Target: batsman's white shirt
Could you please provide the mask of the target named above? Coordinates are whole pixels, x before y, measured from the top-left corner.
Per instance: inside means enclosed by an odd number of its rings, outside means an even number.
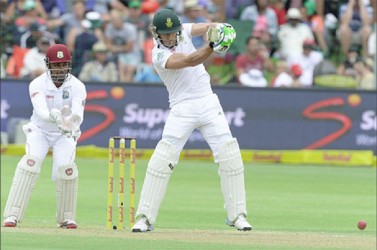
[[[162,139],[165,139],[175,145],[177,152],[181,152],[183,148],[194,129],[198,129],[201,133],[213,152],[215,162],[217,162],[218,151],[221,145],[232,138],[228,123],[217,95],[213,93],[210,82],[210,76],[206,71],[203,64],[192,67],[187,67],[180,69],[166,69],[165,66],[168,59],[173,53],[181,53],[190,54],[196,51],[191,40],[191,34],[192,24],[183,24],[182,34],[183,40],[172,50],[160,45],[155,41],[155,45],[152,51],[152,61],[157,72],[166,86],[169,94],[169,100],[171,109],[163,130]],[[179,162],[177,157],[176,162]]]
[[[169,49],[163,46],[158,46],[155,40],[155,45],[152,51],[152,61],[157,72],[163,81],[168,90],[170,107],[172,107],[176,104],[184,100],[194,99],[211,95],[213,92],[211,88],[209,73],[208,75],[203,64],[192,67],[187,67],[179,70],[165,68],[166,63],[171,54],[176,53],[181,53],[190,54],[196,51],[195,47],[193,46],[191,38],[192,38],[191,34],[192,24],[183,24],[182,34],[183,40],[172,50]]]
[[[80,116],[82,121],[84,116],[84,108],[86,96],[86,90],[85,86],[82,82],[72,75],[68,78],[60,88],[56,87],[46,72],[32,81],[29,86],[29,92],[33,108],[33,112],[29,123],[24,125],[23,129],[26,135],[26,143],[25,147],[26,153],[38,157],[42,162],[45,158],[50,148],[52,148],[53,156],[53,164],[52,179],[55,180],[56,172],[59,166],[67,165],[73,163],[75,159],[76,147],[77,142],[72,138],[68,138],[60,132],[58,127],[49,120],[49,111],[54,108],[61,110],[65,106],[69,106],[73,113]]]

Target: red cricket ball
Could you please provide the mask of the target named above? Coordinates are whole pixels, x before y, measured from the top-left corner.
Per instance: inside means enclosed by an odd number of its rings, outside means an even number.
[[[367,224],[365,221],[361,220],[360,220],[357,225],[360,230],[364,230],[366,228]]]

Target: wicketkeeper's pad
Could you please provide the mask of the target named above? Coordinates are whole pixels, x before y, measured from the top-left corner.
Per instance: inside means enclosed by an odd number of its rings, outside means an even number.
[[[57,222],[60,224],[67,220],[76,220],[76,207],[77,203],[78,181],[78,171],[77,167],[75,163],[67,165],[61,166],[58,169],[56,179],[56,194],[57,216]]]
[[[24,214],[33,190],[40,174],[41,168],[41,160],[34,156],[30,155],[24,155],[18,163],[12,183],[10,191],[4,212],[4,218],[11,216],[15,216],[18,222],[22,221]]]

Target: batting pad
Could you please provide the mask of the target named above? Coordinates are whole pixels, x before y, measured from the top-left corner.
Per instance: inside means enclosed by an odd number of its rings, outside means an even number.
[[[228,220],[231,222],[235,221],[238,215],[243,214],[246,216],[246,204],[244,178],[244,168],[240,151],[239,146],[237,140],[233,138],[222,145],[219,151],[219,169],[218,169],[221,180],[221,186],[224,198],[225,206],[227,212]]]
[[[33,190],[38,179],[41,169],[41,160],[34,156],[30,155],[24,155],[18,163],[12,183],[10,191],[4,212],[4,218],[11,216],[15,216],[18,222],[22,221],[24,214]]]
[[[176,162],[177,156],[176,158],[177,153],[174,145],[166,140],[161,140],[158,144],[149,162],[144,182],[142,189],[138,208],[136,216],[142,215],[146,216],[150,224],[154,224],[158,213],[159,208],[163,199],[165,195],[168,183]]]
[[[57,215],[57,222],[62,223],[66,220],[76,220],[77,190],[78,192],[78,171],[77,167],[74,162],[73,164],[61,166],[58,168],[56,180],[56,193]]]

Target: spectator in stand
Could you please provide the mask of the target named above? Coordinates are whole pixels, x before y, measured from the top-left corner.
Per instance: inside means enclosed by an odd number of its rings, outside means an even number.
[[[135,25],[138,30],[144,30],[146,33],[149,29],[149,27],[151,20],[148,14],[143,13],[142,8],[142,4],[141,0],[132,0],[128,3],[129,13],[125,18],[125,22],[126,21]]]
[[[277,74],[273,80],[272,81],[272,86],[275,87],[292,87],[296,88],[303,87],[302,82],[301,84],[300,78],[302,74],[302,69],[300,65],[298,64],[294,64],[289,67],[285,61],[278,61],[277,64]]]
[[[55,28],[55,31],[63,40],[66,44],[68,35],[73,28],[81,28],[81,23],[85,18],[86,11],[85,2],[84,0],[73,0],[72,12],[68,12],[64,14],[60,17],[55,19],[51,19],[47,21],[47,25],[50,30],[54,30]]]
[[[105,22],[111,21],[110,20],[110,12],[113,8],[121,12],[125,15],[128,15],[132,12],[127,9],[127,3],[129,4],[130,1],[118,0],[87,0],[86,4],[86,8],[91,11],[97,12],[101,15],[101,19]]]
[[[270,34],[271,40],[274,40],[278,31],[278,23],[276,15],[274,10],[269,7],[269,1],[267,0],[256,0],[254,5],[249,6],[244,9],[240,17],[240,20],[248,21],[252,21],[254,23],[255,27],[261,27],[261,29],[265,29],[265,26],[267,26],[268,33]]]
[[[179,17],[182,17],[184,14],[185,3],[190,2],[193,0],[162,0],[161,7],[168,8],[174,10],[176,14],[177,13]],[[214,4],[212,0],[197,0],[198,4],[202,7],[209,6],[215,5]],[[152,2],[157,0],[149,0],[149,2]]]
[[[293,83],[293,79],[291,75],[286,61],[277,61],[276,64],[276,74],[274,78],[272,80],[271,85],[274,87],[291,87],[292,83]]]
[[[36,15],[43,19],[47,19],[47,16],[41,3],[40,0],[5,0],[7,3],[7,5],[3,7],[7,8],[6,9],[4,13],[4,17],[2,17],[2,21],[6,22],[7,23],[11,23],[19,17],[23,16],[25,11],[25,6],[27,10],[28,9],[32,8],[36,10]]]
[[[44,60],[46,56],[46,53],[51,44],[50,43],[50,38],[48,37],[43,37],[42,35],[42,37],[38,39],[36,43],[36,47],[32,48],[26,53],[24,58],[23,61],[23,65],[25,65],[21,68],[20,77],[26,79],[33,79],[44,73],[46,70],[46,65]]]
[[[268,82],[261,71],[256,69],[252,69],[242,74],[241,74],[239,78],[240,82],[242,86],[253,87],[266,87],[268,86]]]
[[[291,84],[291,87],[297,87],[295,88],[302,87],[307,87],[305,84],[304,86],[300,80],[300,78],[302,74],[302,69],[301,65],[297,64],[294,64],[290,66],[290,70],[291,76],[293,80]]]
[[[14,42],[13,39],[14,28],[15,26],[13,22],[8,22],[7,19],[7,0],[0,0],[0,45],[1,43],[0,49],[2,57],[2,59],[6,62],[8,57],[11,56]],[[4,72],[0,73],[3,74]],[[4,66],[5,68],[5,63]]]
[[[6,16],[7,4],[7,0],[0,0],[0,18],[2,26],[4,21],[5,23],[6,21]]]
[[[276,15],[278,24],[279,26],[285,24],[286,22],[286,10],[284,7],[284,1],[282,0],[271,0],[270,8],[274,10]]]
[[[132,24],[136,27],[138,33],[139,47],[140,48],[144,47],[144,42],[149,38],[151,37],[149,30],[149,26],[151,21],[149,15],[142,13],[141,6],[141,1],[139,0],[131,0],[128,4],[128,8],[130,9],[129,14],[126,18],[125,21]]]
[[[303,44],[306,39],[314,40],[313,35],[309,27],[305,24],[301,22],[301,14],[298,8],[290,8],[287,13],[288,23],[281,26],[277,36],[280,44],[279,53],[279,57],[282,59],[287,58],[288,55],[301,54],[303,50]]]
[[[22,15],[23,2],[19,1],[15,2],[8,0],[0,0],[0,8],[1,22],[1,26],[2,28],[6,26],[7,25],[11,25],[13,24],[15,19]]]
[[[166,8],[168,8],[174,10],[178,15],[179,16],[183,15],[184,9],[184,1],[186,0],[178,0],[180,1],[174,0],[163,0],[163,5],[162,3],[161,7]]]
[[[267,48],[269,54],[273,51],[272,44],[273,46],[271,34],[269,33],[268,28],[267,20],[265,19],[260,19],[258,23],[253,27],[252,36],[253,36],[259,39],[262,44]]]
[[[349,49],[347,54],[346,55],[346,59],[338,66],[337,70],[337,74],[345,76],[349,76],[355,78],[356,76],[356,71],[354,67],[354,65],[356,62],[360,57],[360,50],[358,45],[352,45]]]
[[[148,83],[159,84],[163,84],[163,82],[157,72],[152,65],[150,65],[144,64],[137,72],[135,78],[135,82],[140,83]]]
[[[2,79],[6,78],[6,70],[5,65],[7,60],[7,56],[3,53],[1,53],[0,62],[0,79]]]
[[[349,0],[316,0],[316,12],[322,19],[324,23],[324,36],[329,49],[327,55],[329,56],[334,55],[339,55],[340,51],[340,47],[336,38],[336,31],[338,27],[339,23],[339,9],[342,4],[346,4]]]
[[[324,17],[329,14],[332,15],[337,21],[339,18],[339,9],[341,5],[346,4],[347,4],[349,0],[316,0],[316,12],[323,17]]]
[[[65,0],[40,0],[44,10],[45,11],[47,15],[47,19],[57,18],[62,15],[66,12]]]
[[[293,54],[288,56],[287,60],[288,66],[292,66],[292,65],[296,64],[300,65],[302,69],[302,73],[300,76],[300,81],[303,86],[309,87],[313,85],[313,78],[314,70],[315,66],[323,60],[323,55],[319,52],[314,50],[316,47],[315,41],[313,40],[308,39],[304,41],[302,54]]]
[[[221,12],[219,7],[214,4],[210,5],[203,5],[203,16],[211,22],[223,22],[222,12]]]
[[[227,0],[225,1],[226,19],[239,19],[240,16],[243,10],[248,6],[250,6],[254,4],[255,2],[255,0]]]
[[[85,63],[79,75],[79,79],[85,82],[89,81],[106,82],[116,82],[118,79],[118,73],[117,68],[115,63],[109,60],[108,53],[109,51],[107,47],[104,43],[100,41],[94,44],[92,49],[94,56],[94,60],[88,61],[90,62]]]
[[[236,59],[236,72],[237,78],[241,85],[252,86],[267,86],[267,81],[263,81],[262,78],[265,80],[264,75],[263,77],[265,71],[273,71],[273,65],[267,53],[263,53],[262,46],[259,39],[255,37],[251,36],[246,40],[246,49],[245,53],[238,55]]]
[[[374,69],[376,70],[373,72],[377,72],[376,69],[377,58],[376,55],[376,47],[377,45],[376,40],[377,34],[376,36],[377,30],[377,1],[371,1],[371,3],[374,13],[374,30],[370,37],[369,36],[368,45],[368,53],[370,57],[374,60],[375,65]]]
[[[371,35],[368,40],[368,54],[370,58],[375,58],[376,54],[376,29]],[[376,25],[377,27],[377,24]]]
[[[143,13],[151,16],[149,17],[152,18],[153,14],[159,10],[161,8],[166,8],[164,7],[166,4],[166,0],[157,1],[155,0],[143,0],[142,2],[142,6],[141,8]]]
[[[94,12],[89,12],[86,16],[87,18],[82,21],[80,28],[73,28],[68,35],[67,40],[67,46],[71,53],[72,57],[72,67],[71,74],[77,77],[82,69],[83,65],[91,59],[92,48],[94,44],[98,41],[104,41],[104,35],[101,29],[101,22],[98,22],[100,17],[98,13]]]
[[[124,22],[122,14],[116,10],[111,10],[111,22],[106,26],[105,31],[105,41],[107,46],[116,58],[117,60],[120,77],[120,82],[133,82],[135,73],[138,64],[142,62],[141,53],[139,45],[137,29],[134,25],[128,22]]]
[[[339,12],[340,20],[340,26],[338,32],[338,38],[340,42],[342,50],[346,55],[352,43],[353,44],[361,44],[362,48],[363,57],[367,58],[368,54],[368,39],[372,32],[373,18],[374,13],[372,8],[369,4],[365,4],[363,0],[349,0],[348,4],[342,5]]]
[[[23,14],[15,20],[16,30],[14,31],[15,33],[15,42],[16,44],[20,44],[20,39],[22,35],[23,34],[30,30],[30,27],[32,23],[38,23],[43,25],[46,24],[46,20],[40,16],[38,11],[36,2],[33,0],[28,0],[24,2],[23,7]]]
[[[368,58],[367,59],[361,60],[357,60],[354,66],[356,73],[357,88],[359,89],[368,90],[375,90],[376,88],[375,76],[373,71],[374,63],[372,59]]]
[[[199,4],[199,0],[185,0],[184,5],[184,13],[182,17],[180,19],[182,23],[208,23],[209,21],[208,19],[204,17],[202,13],[203,9],[203,7]],[[205,38],[201,36],[193,36],[192,39],[193,44],[196,49],[202,48],[205,41]]]
[[[8,29],[4,28],[8,26],[1,22],[0,37],[0,45],[1,43],[0,50],[0,74],[2,79],[6,77],[7,75],[6,69],[7,61],[9,60],[9,56],[11,56],[13,51],[12,50],[12,38],[11,33]]]
[[[60,43],[55,40],[58,40],[55,35],[48,31],[46,25],[40,24],[37,22],[30,24],[30,30],[23,34],[20,39],[20,47],[23,48],[32,48],[36,47],[37,40],[39,40],[42,36],[50,39],[50,45],[52,45],[55,43]]]
[[[306,22],[311,29],[315,38],[319,45],[324,55],[328,56],[328,50],[329,50],[325,37],[325,32],[324,21],[321,15],[318,15],[316,11],[316,4],[315,0],[306,0],[301,8],[301,12],[303,17],[304,22]]]

